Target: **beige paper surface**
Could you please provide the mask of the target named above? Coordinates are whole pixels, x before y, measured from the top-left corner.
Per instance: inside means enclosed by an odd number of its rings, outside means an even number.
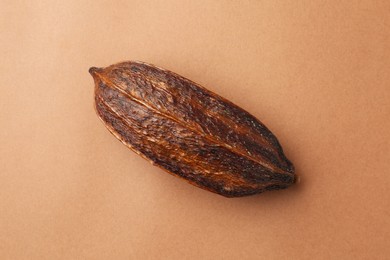
[[[387,259],[390,253],[390,3],[385,0],[340,1],[287,0],[241,1],[6,1],[0,2],[0,259]],[[231,100],[260,119],[276,134],[301,178],[301,183],[287,190],[238,199],[229,199],[198,189],[150,164],[129,150],[111,135],[96,116],[93,107],[93,81],[87,70],[92,66],[106,66],[124,60],[141,60],[172,70]]]

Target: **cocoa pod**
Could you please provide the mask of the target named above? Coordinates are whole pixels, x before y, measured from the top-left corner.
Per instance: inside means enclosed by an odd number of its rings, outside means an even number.
[[[130,61],[120,63],[104,68],[91,67],[89,71],[95,80],[95,104],[96,112],[110,132],[129,148],[154,164],[200,188],[228,197],[237,197],[255,194],[270,190],[285,189],[296,181],[293,164],[286,158],[278,141],[266,126],[249,113],[222,97],[175,73],[143,62]]]

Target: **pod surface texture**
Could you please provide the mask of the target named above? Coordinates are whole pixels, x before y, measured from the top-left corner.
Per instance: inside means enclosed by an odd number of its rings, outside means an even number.
[[[295,182],[294,166],[286,157],[277,139],[266,126],[253,116],[231,102],[193,82],[173,72],[143,62],[129,61],[102,68],[91,67],[89,71],[95,80],[95,106],[97,114],[110,132],[129,148],[154,164],[200,188],[228,197],[237,197],[251,195],[267,191],[287,188]]]

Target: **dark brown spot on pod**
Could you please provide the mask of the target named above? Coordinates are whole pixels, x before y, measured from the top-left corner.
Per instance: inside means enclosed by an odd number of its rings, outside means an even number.
[[[293,165],[285,156],[277,139],[261,122],[247,112],[227,100],[189,80],[172,72],[145,63],[129,61],[102,68],[91,67],[89,71],[95,80],[95,104],[97,113],[111,133],[128,147],[154,164],[198,187],[229,197],[246,196],[272,190],[284,189],[295,183],[296,177]]]

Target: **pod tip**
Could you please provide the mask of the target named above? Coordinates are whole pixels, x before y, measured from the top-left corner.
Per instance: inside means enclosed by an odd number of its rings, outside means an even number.
[[[100,70],[101,72],[101,69],[96,67],[91,67],[90,69],[89,67],[89,72],[92,76],[96,75]]]

